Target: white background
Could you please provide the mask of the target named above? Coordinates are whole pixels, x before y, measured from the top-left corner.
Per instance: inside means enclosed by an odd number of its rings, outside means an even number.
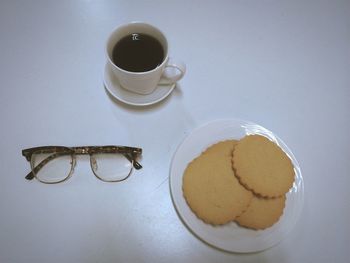
[[[0,262],[267,262],[347,262],[349,258],[350,230],[350,160],[350,1],[344,1],[87,1],[8,1],[0,1],[0,118],[1,124],[0,157]],[[262,253],[250,254],[231,254],[214,249],[196,238],[183,224],[174,209],[170,196],[168,179],[170,162],[177,146],[193,129],[207,122],[224,118],[238,118],[253,121],[275,132],[293,151],[302,169],[305,186],[305,203],[301,218],[292,232],[278,245]],[[186,76],[166,100],[156,105],[144,108],[126,106],[113,100],[106,92],[103,86],[102,75],[105,63],[104,45],[109,34],[117,25],[134,20],[146,21],[160,28],[168,37],[171,56],[184,61],[188,69]],[[43,145],[104,145],[105,143],[143,147],[142,170],[134,172],[127,181],[117,184],[102,183],[93,176],[86,157],[79,157],[73,177],[65,183],[57,185],[45,185],[35,181],[27,181],[23,178],[29,170],[29,164],[21,155],[21,149]]]

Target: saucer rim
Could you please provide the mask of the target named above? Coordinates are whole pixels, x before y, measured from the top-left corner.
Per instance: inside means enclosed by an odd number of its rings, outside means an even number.
[[[107,78],[113,78],[113,76],[110,76],[109,72],[110,66],[107,61],[104,68],[103,75],[103,81],[105,89],[109,92],[109,94],[119,101],[128,105],[135,106],[149,106],[158,103],[163,100],[167,98],[172,92],[175,88],[176,87],[176,83],[171,84],[167,85],[161,85],[168,87],[168,91],[162,96],[152,101],[143,103],[137,103],[126,100],[115,94],[108,83],[107,82]],[[120,86],[120,83],[118,86],[112,85],[114,89],[122,89],[126,92],[132,96],[129,97],[136,96],[144,96],[127,90]],[[159,88],[158,84],[155,90]],[[145,96],[149,95],[148,93],[147,95],[143,95]]]

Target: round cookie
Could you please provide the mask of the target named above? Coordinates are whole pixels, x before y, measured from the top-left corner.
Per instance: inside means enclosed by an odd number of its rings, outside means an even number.
[[[256,196],[253,197],[250,204],[245,212],[236,218],[235,220],[239,225],[257,230],[267,228],[271,226],[278,221],[284,210],[286,198],[284,194],[283,196],[275,198],[264,198]]]
[[[228,156],[232,157],[234,148],[238,142],[237,140],[224,140],[226,141],[221,141],[212,145],[205,150],[202,154],[218,154],[222,156]]]
[[[232,163],[236,175],[241,183],[258,195],[265,197],[274,197],[281,196],[290,190],[293,184],[295,175],[293,165],[291,161],[284,151],[276,144],[264,136],[256,135],[251,135],[245,137],[238,142],[234,149]]]
[[[236,141],[231,140],[220,142],[212,146],[191,162],[185,170],[183,178],[183,194],[191,210],[201,219],[205,222],[215,225],[225,224],[233,220],[247,208],[253,195],[250,191],[246,190],[239,182],[235,176],[231,165],[232,153]]]

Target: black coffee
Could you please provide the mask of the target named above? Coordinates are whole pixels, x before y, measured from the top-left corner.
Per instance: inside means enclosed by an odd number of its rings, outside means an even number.
[[[163,48],[161,44],[158,40],[151,36],[146,34],[136,33],[127,36],[123,38],[117,43],[113,49],[112,55],[112,59],[115,64],[119,67],[125,70],[133,72],[143,72],[151,70],[155,68],[160,65],[163,61],[164,57],[164,52]]]

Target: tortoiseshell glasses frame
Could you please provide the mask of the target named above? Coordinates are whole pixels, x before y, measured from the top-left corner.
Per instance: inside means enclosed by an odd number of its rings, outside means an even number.
[[[107,146],[81,146],[77,147],[55,146],[45,146],[30,148],[22,150],[22,154],[31,165],[31,172],[28,173],[25,178],[30,181],[35,178],[42,183],[51,184],[60,183],[69,179],[73,172],[76,161],[75,155],[90,155],[90,166],[95,176],[99,179],[106,182],[117,182],[122,181],[128,178],[132,172],[132,168],[138,170],[142,168],[141,164],[136,160],[142,153],[142,149],[134,147],[109,145]],[[118,154],[124,156],[130,163],[130,170],[122,179],[106,179],[100,176],[96,172],[96,160],[92,157],[97,154]],[[47,181],[43,180],[37,175],[40,170],[51,161],[61,157],[66,157],[70,157],[70,168],[67,175],[62,179],[55,181]],[[32,157],[39,154],[46,156],[45,158],[35,165]]]

